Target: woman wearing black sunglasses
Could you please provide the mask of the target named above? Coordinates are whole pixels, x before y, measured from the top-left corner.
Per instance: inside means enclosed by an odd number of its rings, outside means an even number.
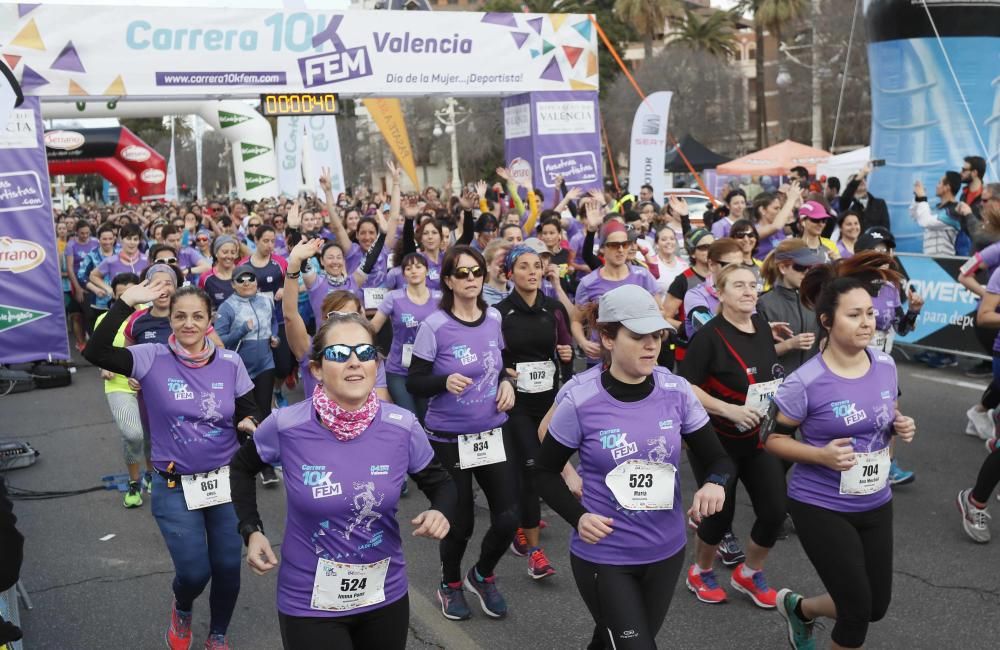
[[[463,592],[463,586],[478,596],[483,611],[492,618],[504,618],[508,607],[495,584],[494,569],[514,536],[519,520],[516,464],[506,458],[511,447],[507,429],[507,413],[514,405],[515,393],[510,378],[503,372],[501,314],[484,303],[482,293],[486,264],[482,254],[462,244],[449,250],[441,265],[441,307],[422,322],[416,336],[406,387],[414,396],[430,398],[424,420],[436,454],[455,480],[460,498],[450,534],[441,542],[442,580],[437,593],[444,617],[455,621],[472,617]],[[479,558],[463,577],[461,563],[474,526],[473,477],[488,498],[491,514],[491,527],[485,534]]]
[[[374,332],[362,314],[336,313],[326,319],[314,338],[310,366],[322,379],[306,401],[278,410],[265,420],[231,460],[233,499],[247,551],[247,564],[260,576],[274,569],[279,562],[265,534],[256,501],[253,476],[267,464],[283,463],[286,470],[287,517],[278,582],[277,606],[283,645],[288,649],[329,647],[404,650],[409,627],[407,584],[400,529],[396,514],[401,488],[408,473],[429,498],[432,506],[412,519],[413,534],[441,540],[447,533],[456,498],[452,480],[436,459],[424,431],[411,412],[379,400],[374,389],[379,361]]]

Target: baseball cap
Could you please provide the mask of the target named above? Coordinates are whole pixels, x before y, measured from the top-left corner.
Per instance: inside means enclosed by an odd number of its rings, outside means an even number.
[[[812,266],[825,263],[826,259],[817,251],[807,248],[801,248],[788,251],[775,252],[775,259],[783,261],[791,261],[796,264],[803,266]]]
[[[859,237],[855,245],[855,252],[860,252],[870,250],[874,250],[877,246],[882,245],[889,249],[896,249],[896,243],[894,237],[888,229],[880,226],[876,226],[868,229]]]
[[[234,281],[246,275],[252,275],[256,279],[256,274],[253,267],[249,263],[245,263],[238,266],[233,272],[232,277]]]
[[[699,242],[707,236],[711,236],[711,232],[704,228],[696,228],[690,232],[687,239],[687,243],[689,250],[693,251],[698,246]]]
[[[671,325],[664,319],[652,295],[645,289],[636,285],[624,285],[607,292],[601,297],[599,302],[597,323],[620,323],[625,327],[636,334],[643,335],[667,329],[672,329]]]
[[[535,237],[531,237],[524,240],[521,245],[529,248],[538,255],[546,254],[551,255],[551,253],[543,242],[539,239]]]
[[[829,218],[831,216],[823,205],[815,201],[806,201],[799,209],[798,214],[800,218],[804,217],[815,220],[821,220]]]

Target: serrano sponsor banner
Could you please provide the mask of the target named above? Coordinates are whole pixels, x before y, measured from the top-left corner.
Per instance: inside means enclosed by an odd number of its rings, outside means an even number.
[[[598,89],[597,36],[588,16],[572,14],[368,11],[293,11],[202,7],[189,12],[163,7],[19,3],[0,5],[0,42],[27,94],[78,101],[84,97],[254,96],[274,92],[328,91],[396,97],[411,94],[498,95],[547,90]]]
[[[988,359],[988,353],[976,338],[975,325],[979,299],[959,282],[960,268],[968,258],[942,256],[937,257],[908,253],[898,253],[896,257],[909,278],[909,285],[924,298],[925,302],[914,330],[906,335],[896,337],[896,342]],[[985,285],[988,280],[984,270],[979,280]]]
[[[667,138],[667,126],[672,93],[667,90],[649,94],[636,110],[631,131],[629,181],[629,192],[638,197],[642,184],[652,185],[654,197],[663,197],[666,189],[665,171],[665,161]]]
[[[583,190],[603,188],[597,93],[588,91],[570,92],[539,92],[505,98],[503,102],[505,133],[505,157],[516,179],[524,185],[541,189],[549,201],[558,189],[558,177],[562,176],[568,187],[578,187]]]
[[[29,98],[14,113],[16,138],[0,139],[0,363],[16,363],[45,359],[69,359],[66,324],[50,197],[43,129],[38,98]]]

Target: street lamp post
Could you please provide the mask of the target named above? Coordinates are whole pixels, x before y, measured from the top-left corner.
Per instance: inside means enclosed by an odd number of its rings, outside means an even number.
[[[459,105],[454,98],[449,97],[445,101],[445,107],[435,111],[434,116],[439,123],[433,128],[433,135],[438,138],[444,133],[449,134],[450,138],[452,177],[452,187],[454,192],[460,192],[461,183],[460,179],[459,168],[457,138],[457,126],[468,120],[471,114],[467,109]],[[442,125],[445,127],[442,132]]]

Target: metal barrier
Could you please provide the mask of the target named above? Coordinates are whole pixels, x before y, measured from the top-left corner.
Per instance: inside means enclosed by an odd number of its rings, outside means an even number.
[[[0,592],[0,615],[3,619],[21,627],[19,615],[18,598],[19,584],[4,592]],[[6,645],[11,650],[23,650],[22,641],[17,641]]]

